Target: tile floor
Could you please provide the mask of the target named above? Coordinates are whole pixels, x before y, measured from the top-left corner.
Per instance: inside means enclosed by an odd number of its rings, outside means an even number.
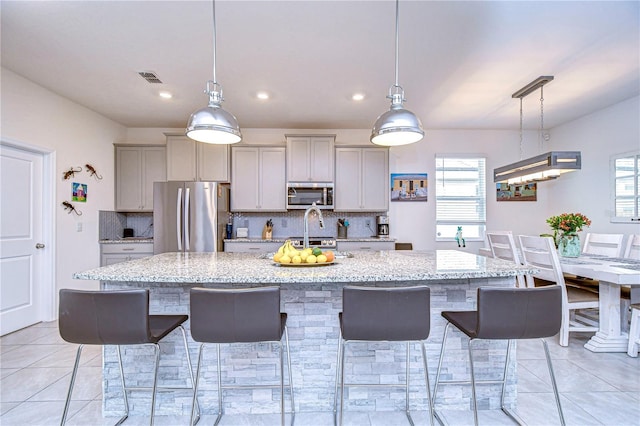
[[[59,338],[56,322],[38,324],[0,338],[0,426],[42,426],[59,424],[77,345],[69,345]],[[625,353],[596,354],[582,348],[589,335],[576,333],[571,336],[569,348],[559,347],[553,338],[549,341],[566,420],[568,425],[640,425],[640,358],[630,358]],[[548,425],[559,424],[553,395],[550,387],[543,350],[539,341],[519,341],[517,353],[519,378],[517,412],[528,425]],[[67,425],[112,425],[118,418],[101,418],[101,351],[99,347],[85,347]],[[344,418],[346,425],[384,426],[409,424],[403,413],[381,412],[347,412]],[[263,415],[225,415],[220,425],[279,425],[279,414]],[[295,424],[302,426],[333,425],[332,413],[296,413]],[[472,413],[467,411],[450,411],[441,413],[450,425],[473,425]],[[480,423],[486,425],[508,425],[513,423],[498,410],[480,412]],[[156,425],[188,425],[188,418],[157,416]],[[429,424],[427,412],[414,413],[414,420],[421,425]],[[129,418],[124,425],[148,425],[148,418]],[[198,424],[213,424],[214,416],[207,416]]]

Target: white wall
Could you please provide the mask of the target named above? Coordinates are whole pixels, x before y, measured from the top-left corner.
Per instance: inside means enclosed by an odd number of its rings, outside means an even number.
[[[552,150],[578,150],[582,152],[582,170],[564,175],[555,181],[538,183],[538,202],[496,202],[493,169],[520,160],[519,131],[479,130],[426,130],[426,136],[422,141],[414,145],[392,148],[390,158],[390,173],[428,172],[429,178],[429,199],[427,203],[390,203],[391,236],[402,242],[412,242],[416,249],[457,248],[457,243],[435,242],[435,154],[473,153],[487,156],[487,230],[512,230],[515,235],[521,234],[536,235],[551,232],[545,220],[551,216],[566,212],[580,212],[592,219],[592,226],[585,231],[605,233],[640,233],[640,224],[611,223],[609,219],[612,207],[609,157],[616,154],[640,150],[640,98],[636,97],[549,130],[552,138],[540,146],[536,131],[526,131],[524,137],[523,158]],[[467,250],[475,252],[483,243],[467,243]]]
[[[50,91],[2,67],[1,72],[1,135],[2,139],[31,145],[54,151],[56,155],[55,173],[56,191],[55,198],[55,243],[46,242],[48,246],[55,245],[56,255],[56,289],[71,288],[98,289],[98,282],[72,280],[72,273],[99,266],[98,210],[114,210],[114,142],[125,137],[126,128],[96,113]],[[87,203],[74,203],[83,215],[66,214],[61,205],[62,201],[71,201],[71,182],[87,183]],[[82,166],[83,171],[70,180],[62,180],[63,172],[72,167]],[[84,169],[86,163],[91,163],[104,178],[99,181],[91,177]],[[83,231],[77,232],[77,223],[82,223]]]
[[[568,174],[549,184],[549,192],[542,205],[545,211],[536,213],[545,217],[565,212],[578,211],[584,214],[592,220],[591,228],[586,228],[585,232],[609,233],[640,234],[640,224],[624,223],[611,223],[609,218],[612,214],[613,206],[610,156],[619,154],[640,151],[640,97],[635,97],[552,129],[550,142],[553,150],[580,150],[582,154],[582,169]]]

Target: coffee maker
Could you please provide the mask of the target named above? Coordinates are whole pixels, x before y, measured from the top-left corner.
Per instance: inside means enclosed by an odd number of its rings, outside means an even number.
[[[388,238],[389,236],[389,217],[385,215],[383,216],[377,216],[376,218],[377,230],[377,235],[375,235],[379,238]]]

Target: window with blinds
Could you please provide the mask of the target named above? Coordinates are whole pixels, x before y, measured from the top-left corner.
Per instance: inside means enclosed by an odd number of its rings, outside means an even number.
[[[615,156],[612,159],[613,183],[614,199],[612,222],[634,222],[640,220],[640,153]]]
[[[454,240],[458,227],[462,227],[463,236],[467,241],[482,240],[486,226],[486,181],[485,158],[475,157],[454,157],[436,156],[436,183],[435,187],[436,199],[436,241]]]

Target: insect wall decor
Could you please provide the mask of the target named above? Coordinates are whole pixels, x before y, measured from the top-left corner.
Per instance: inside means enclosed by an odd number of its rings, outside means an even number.
[[[81,214],[83,213],[74,207],[71,203],[67,201],[63,201],[62,204],[65,210],[68,210],[68,214],[71,214],[72,212],[79,216],[83,215]]]
[[[66,180],[73,178],[76,173],[80,173],[82,171],[82,167],[78,167],[76,168],[70,167],[68,171],[63,172],[63,179]]]
[[[94,177],[98,180],[102,180],[103,178],[102,176],[98,174],[96,169],[90,164],[87,163],[85,166],[86,170],[90,175],[90,176]]]

